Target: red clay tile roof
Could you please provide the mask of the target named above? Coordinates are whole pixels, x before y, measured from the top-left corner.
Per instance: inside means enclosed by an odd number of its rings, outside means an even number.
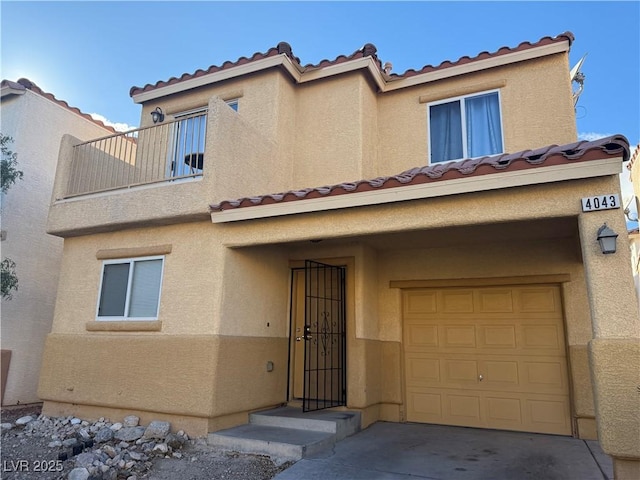
[[[212,212],[255,206],[361,192],[443,181],[460,178],[491,174],[503,171],[515,171],[548,166],[600,159],[604,156],[622,156],[624,161],[629,160],[629,142],[623,135],[615,135],[593,141],[583,141],[561,146],[553,145],[533,150],[528,150],[511,154],[504,154],[437,164],[413,168],[397,175],[320,187],[289,191],[282,193],[240,198],[235,200],[228,200],[209,206]]]
[[[133,86],[129,91],[131,96],[188,80],[280,54],[286,54],[299,68],[303,72],[335,65],[356,59],[371,56],[377,63],[382,72],[384,67],[377,57],[377,48],[372,44],[368,43],[350,55],[341,55],[332,60],[325,59],[316,64],[309,64],[302,66],[299,59],[293,53],[290,44],[281,41],[276,47],[272,47],[264,53],[256,52],[250,58],[241,57],[234,62],[228,61],[219,66],[213,65],[205,70],[200,69],[193,73],[184,73],[179,77],[173,77],[165,81],[159,81],[154,84],[147,84],[142,87]],[[572,32],[566,32],[554,37],[547,36],[534,43],[524,42],[513,48],[504,46],[492,53],[484,51],[473,57],[464,56],[455,61],[444,61],[437,66],[427,65],[418,70],[409,69],[402,74],[391,74],[386,77],[391,81],[406,78],[420,74],[452,67],[520,51],[560,42],[567,41],[571,44],[574,40]]]
[[[53,94],[44,91],[33,82],[25,78],[21,78],[16,82],[4,79],[0,83],[0,87],[8,86],[9,87],[16,90],[29,90],[51,101],[76,114],[100,126],[113,133],[119,133],[113,127],[105,125],[103,122],[95,119],[90,115],[82,112],[79,108],[70,106],[67,102],[56,98]]]

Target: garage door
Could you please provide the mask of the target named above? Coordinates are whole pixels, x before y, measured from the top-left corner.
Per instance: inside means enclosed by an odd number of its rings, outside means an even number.
[[[504,287],[417,289],[403,290],[403,339],[407,421],[571,435],[568,381],[560,290],[556,285],[518,285]]]

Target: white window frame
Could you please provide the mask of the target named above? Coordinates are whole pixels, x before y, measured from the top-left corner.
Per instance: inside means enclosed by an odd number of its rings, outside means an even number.
[[[104,260],[102,264],[96,309],[96,321],[157,321],[159,314],[159,310],[161,302],[165,258],[164,254],[159,256],[155,256],[137,257],[107,260]],[[156,315],[151,317],[132,317],[128,315],[130,305],[132,284],[133,276],[136,262],[148,261],[149,260],[161,260],[161,264],[158,296],[158,301],[156,311]],[[125,315],[121,316],[100,316],[99,312],[103,291],[104,274],[106,265],[121,264],[129,263],[130,267],[128,272],[127,287],[124,310]]]
[[[225,103],[231,108],[235,111],[238,112],[239,108],[239,98],[232,98],[234,99],[225,100]],[[235,109],[234,107],[235,105]]]
[[[501,142],[500,151],[496,155],[504,153],[504,142],[503,115],[501,93],[500,89],[492,89],[490,90],[482,91],[448,98],[427,103],[427,119],[428,141],[429,164],[443,163],[471,158],[479,158],[481,157],[470,157],[465,153],[468,152],[467,141],[466,112],[465,99],[493,93],[497,93],[498,97],[498,106],[500,113],[500,124]],[[430,119],[431,107],[456,101],[460,101],[462,136],[462,144],[463,156],[459,158],[433,162],[431,160],[431,143],[431,124]]]

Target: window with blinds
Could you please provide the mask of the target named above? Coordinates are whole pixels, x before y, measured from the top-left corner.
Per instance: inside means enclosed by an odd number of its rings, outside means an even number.
[[[122,259],[105,261],[103,265],[97,316],[98,320],[157,320],[162,280],[164,257],[142,257],[134,259]]]

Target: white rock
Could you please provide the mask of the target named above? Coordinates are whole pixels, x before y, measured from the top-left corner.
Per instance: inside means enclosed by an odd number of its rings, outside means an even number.
[[[83,468],[75,468],[70,472],[68,476],[68,480],[86,480],[88,479],[90,475],[88,470],[87,469],[82,467]]]
[[[64,440],[62,443],[63,446],[68,447],[76,445],[78,442],[76,438],[71,438]]]
[[[112,425],[109,428],[114,431],[117,431],[123,428],[123,424],[118,422]]]
[[[3,431],[7,430],[11,430],[13,428],[13,424],[9,423],[2,423],[0,426],[1,430]]]
[[[158,439],[162,440],[169,434],[170,428],[170,423],[165,421],[152,421],[147,427],[142,438],[147,439]]]
[[[81,423],[82,421],[81,419],[77,418],[72,418],[70,421],[71,424],[73,425],[77,425]]]
[[[62,446],[62,442],[58,440],[57,440],[50,442],[48,445],[49,448],[54,448]]]
[[[153,449],[154,452],[168,453],[168,447],[167,445],[163,443],[158,443]]]
[[[130,451],[129,454],[132,460],[138,461],[142,459],[142,454],[138,452],[132,451]]]
[[[21,426],[25,425],[33,421],[35,419],[31,416],[24,416],[15,421],[16,425]]]
[[[131,427],[137,427],[139,424],[140,418],[134,415],[130,415],[126,417],[125,417],[123,421],[124,426]]]

